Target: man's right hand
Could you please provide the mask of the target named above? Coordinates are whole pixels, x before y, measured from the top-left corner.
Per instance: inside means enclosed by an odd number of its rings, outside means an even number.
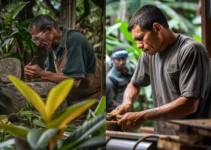
[[[127,103],[123,104],[125,103],[122,104],[115,109],[111,112],[106,115],[116,117],[118,115],[122,115],[128,112],[129,112],[130,108],[131,108],[131,104]]]

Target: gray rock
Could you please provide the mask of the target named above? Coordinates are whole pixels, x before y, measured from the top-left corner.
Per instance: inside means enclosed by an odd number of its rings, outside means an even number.
[[[10,91],[13,91],[14,97],[12,100],[12,105],[6,105],[7,108],[11,107],[11,109],[7,109],[9,110],[4,113],[5,114],[7,114],[13,112],[14,110],[13,106],[14,106],[18,109],[23,108],[25,108],[25,104],[26,100],[22,95],[12,83],[7,83],[9,84],[5,84],[8,89],[9,87]],[[25,82],[34,89],[43,99],[47,98],[48,94],[50,91],[52,87],[56,86],[56,84],[51,82]],[[65,100],[59,108],[59,110],[63,109],[67,107],[66,101]],[[1,97],[0,99],[1,101]]]
[[[7,83],[11,82],[10,81],[7,77],[9,75],[13,75],[20,79],[21,79],[21,64],[20,60],[19,60],[15,58],[5,58],[1,60],[0,61],[0,82]]]

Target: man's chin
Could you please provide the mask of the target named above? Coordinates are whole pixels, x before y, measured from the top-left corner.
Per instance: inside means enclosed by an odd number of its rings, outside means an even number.
[[[147,51],[143,52],[145,53],[152,56],[153,55],[155,55],[155,52]]]

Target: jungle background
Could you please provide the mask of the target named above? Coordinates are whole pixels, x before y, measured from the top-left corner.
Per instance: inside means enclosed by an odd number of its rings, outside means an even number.
[[[128,58],[128,62],[132,64],[135,67],[141,54],[142,54],[142,50],[138,49],[135,42],[133,40],[130,33],[127,31],[128,23],[133,14],[142,6],[146,4],[151,4],[156,6],[162,10],[166,16],[171,30],[177,33],[183,34],[187,36],[191,37],[200,42],[201,42],[201,20],[200,11],[201,5],[200,0],[106,0],[106,52],[107,58],[111,58],[111,52],[114,48],[119,47],[125,47],[129,53]],[[153,107],[153,100],[152,95],[151,86],[149,86],[141,89],[139,96],[133,105],[133,111],[139,111],[151,108]],[[153,122],[145,122],[143,126],[153,126]]]
[[[29,24],[36,15],[43,14],[47,14],[56,20],[59,25],[65,26],[74,29],[79,29],[88,39],[93,46],[96,53],[98,53],[102,58],[103,52],[103,32],[104,32],[103,28],[104,20],[103,16],[105,11],[104,10],[104,1],[90,0],[29,0],[1,0],[0,3],[0,41],[0,59],[6,57],[15,57],[21,60],[24,65],[30,62],[34,54],[40,55],[41,52],[45,54],[44,50],[40,50],[40,48],[36,47],[34,43],[31,42],[31,37],[27,29]]]
[[[104,115],[105,105],[105,96],[99,101],[92,100],[77,104],[57,112],[52,112],[64,101],[64,97],[70,90],[72,85],[72,81],[66,82],[59,84],[57,88],[53,88],[51,94],[44,101],[50,101],[48,106],[42,102],[37,94],[22,82],[14,77],[10,77],[10,80],[24,96],[26,101],[24,108],[17,108],[14,112],[5,114],[2,110],[6,110],[7,106],[1,98],[6,97],[12,101],[16,98],[9,88],[6,87],[6,84],[0,81],[0,149],[9,150],[19,149],[23,150],[36,149],[44,150],[55,149],[104,149],[105,141],[105,119]],[[37,47],[31,40],[31,36],[28,30],[28,26],[34,17],[40,14],[48,14],[61,26],[65,26],[71,29],[76,29],[83,33],[92,45],[97,56],[104,62],[105,50],[105,30],[104,26],[105,22],[105,0],[19,0],[0,0],[0,61],[6,58],[16,58],[21,61],[22,71],[25,65],[29,64],[34,57],[37,56],[40,67],[44,67],[44,61],[47,55],[47,51],[41,47]],[[88,110],[89,110],[86,120],[83,124],[78,124],[77,122],[69,123],[82,114]],[[42,110],[51,111],[51,120],[45,120],[45,113],[43,114]],[[89,109],[95,103],[99,103],[94,111]],[[57,124],[60,122],[65,124],[65,126]],[[22,79],[24,78],[22,72]],[[58,122],[59,117],[61,120]],[[102,79],[102,85],[104,84]]]

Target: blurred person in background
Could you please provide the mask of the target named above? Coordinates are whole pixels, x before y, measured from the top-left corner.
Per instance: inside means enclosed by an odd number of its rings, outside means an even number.
[[[109,112],[114,109],[122,103],[123,95],[125,89],[130,81],[134,71],[134,68],[128,63],[127,62],[128,52],[122,47],[121,47],[114,49],[112,52],[112,67],[108,73],[107,72],[106,83],[106,88],[107,112]]]

